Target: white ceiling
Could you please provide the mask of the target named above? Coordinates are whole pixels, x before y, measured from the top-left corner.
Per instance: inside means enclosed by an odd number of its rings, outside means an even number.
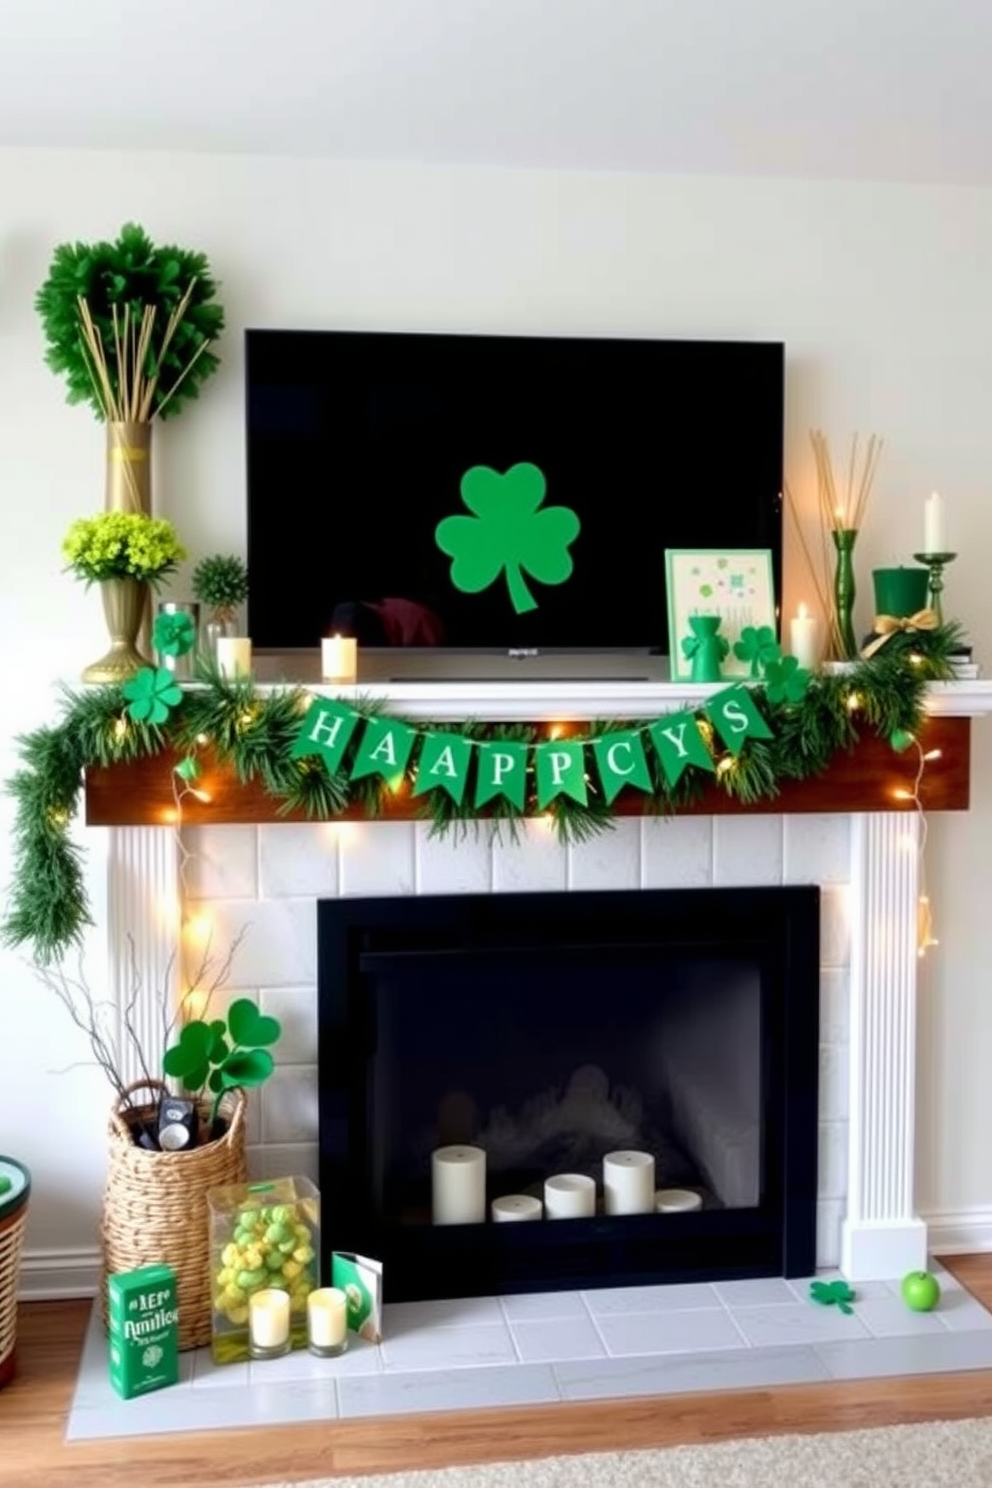
[[[0,0],[0,145],[299,153],[343,158],[659,171],[835,176],[929,182],[992,183],[992,0],[157,0]]]

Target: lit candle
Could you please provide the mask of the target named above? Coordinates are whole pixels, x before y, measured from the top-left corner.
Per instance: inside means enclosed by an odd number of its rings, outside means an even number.
[[[322,678],[326,681],[342,683],[355,683],[357,675],[357,643],[355,638],[337,635],[321,639]]]
[[[249,1295],[249,1352],[257,1357],[270,1357],[290,1351],[290,1295],[282,1289],[266,1288]]]
[[[799,663],[800,667],[813,671],[818,669],[820,657],[817,617],[809,615],[806,604],[800,603],[797,615],[790,621],[790,635],[791,653]]]
[[[333,1287],[315,1289],[308,1294],[307,1303],[308,1345],[310,1351],[321,1356],[333,1356],[341,1353],[347,1348],[347,1295],[342,1289]]]
[[[564,1219],[594,1216],[596,1207],[596,1185],[593,1178],[580,1174],[560,1174],[547,1179],[544,1186],[544,1199],[545,1211],[548,1219]]]
[[[493,1200],[490,1209],[491,1217],[494,1222],[512,1222],[540,1220],[544,1214],[540,1199],[530,1195],[508,1195]]]
[[[216,642],[218,667],[221,675],[228,678],[245,677],[250,676],[252,663],[252,644],[249,637],[218,637]]]
[[[479,1147],[454,1145],[435,1150],[432,1154],[432,1216],[434,1224],[441,1225],[485,1222],[486,1214],[485,1192],[486,1174],[486,1154]]]
[[[925,501],[924,553],[929,555],[946,553],[945,515],[943,499],[937,492],[933,492]]]
[[[636,1151],[617,1151],[605,1155],[603,1162],[604,1208],[608,1215],[635,1214],[653,1212],[655,1208],[655,1162],[652,1154]]]

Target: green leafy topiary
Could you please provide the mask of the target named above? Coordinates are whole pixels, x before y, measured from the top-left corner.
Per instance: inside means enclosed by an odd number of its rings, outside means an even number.
[[[222,621],[233,618],[236,609],[248,595],[248,573],[244,563],[238,556],[218,554],[206,557],[197,564],[192,575],[193,596],[212,611],[214,618]]]
[[[55,248],[48,276],[34,299],[45,337],[47,366],[66,379],[69,403],[87,402],[102,420],[143,422],[176,415],[220,364],[211,348],[224,327],[224,311],[215,301],[217,287],[204,254],[172,246],[156,247],[141,226],[126,223],[115,242],[64,243]]]

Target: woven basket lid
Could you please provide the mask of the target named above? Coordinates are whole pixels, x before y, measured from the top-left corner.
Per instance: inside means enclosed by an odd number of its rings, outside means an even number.
[[[15,1212],[26,1203],[30,1190],[30,1175],[27,1169],[14,1159],[0,1155],[0,1221]]]

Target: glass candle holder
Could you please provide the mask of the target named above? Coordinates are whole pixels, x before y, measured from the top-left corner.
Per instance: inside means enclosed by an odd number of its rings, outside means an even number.
[[[253,1293],[249,1298],[249,1353],[253,1359],[269,1359],[283,1356],[291,1350],[290,1313],[290,1294],[284,1290],[276,1288],[266,1288]]]
[[[345,1352],[348,1343],[347,1328],[347,1295],[341,1288],[325,1287],[312,1290],[307,1299],[307,1345],[310,1352],[319,1357],[333,1357]]]

